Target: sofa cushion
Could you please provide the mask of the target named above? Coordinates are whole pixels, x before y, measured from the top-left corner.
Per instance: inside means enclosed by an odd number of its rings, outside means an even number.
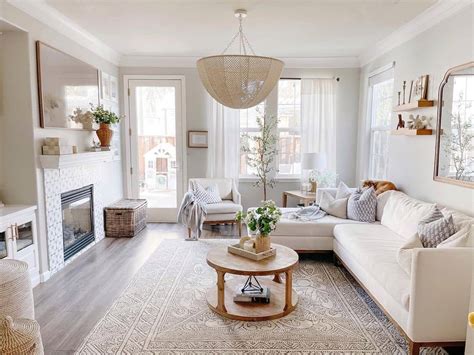
[[[457,211],[445,207],[440,209],[444,216],[446,216],[452,215],[453,216],[453,220],[456,228],[456,232],[467,226],[473,225],[474,223],[474,218],[472,217]]]
[[[469,247],[474,247],[474,242],[473,229],[472,225],[467,225],[462,228],[454,234],[444,241],[437,245],[437,248],[446,248]]]
[[[397,256],[397,260],[400,266],[407,274],[407,275],[411,276],[411,270],[413,255],[413,251],[418,248],[424,248],[418,235],[419,234],[415,234],[406,241],[401,247],[398,252]]]
[[[376,219],[377,221],[381,221],[384,209],[387,202],[389,198],[392,194],[394,191],[395,190],[392,190],[384,192],[377,196]]]
[[[418,235],[422,243],[424,248],[434,248],[443,241],[447,239],[456,232],[454,223],[452,215],[446,216],[446,218],[436,206],[426,217],[421,220],[418,226]]]
[[[335,197],[336,199],[340,199],[348,197],[351,195],[352,191],[344,182],[340,182],[338,188],[336,192],[336,196]]]
[[[334,235],[340,245],[352,256],[355,261],[363,267],[370,276],[374,279],[399,303],[407,310],[409,309],[410,279],[400,266],[397,260],[397,255],[400,248],[404,243],[404,239],[400,236],[383,225],[375,224],[365,224],[351,224],[337,225],[334,230]]]
[[[323,191],[321,195],[321,199],[319,203],[320,208],[324,211],[330,215],[343,219],[347,218],[347,206],[348,198],[346,197],[337,199],[327,192]]]
[[[375,222],[376,214],[377,197],[376,197],[374,188],[372,187],[363,190],[359,189],[350,195],[347,206],[347,216],[349,219],[372,223]]]
[[[399,191],[394,191],[390,196],[385,206],[381,220],[381,224],[387,227],[394,232],[407,239],[417,233],[417,228],[420,221],[427,215],[428,215],[435,205],[414,199]]]
[[[307,222],[286,218],[289,214],[298,210],[294,208],[282,208],[283,216],[277,225],[276,229],[272,232],[272,236],[297,236],[320,237],[333,237],[333,231],[335,226],[339,224],[360,224],[361,222],[351,220],[343,219],[328,215],[320,219],[313,221],[305,221]]]
[[[242,206],[234,203],[231,201],[227,200],[223,200],[223,201],[219,203],[207,204],[206,207],[207,215],[218,214],[223,214],[232,213],[234,214],[242,210]]]

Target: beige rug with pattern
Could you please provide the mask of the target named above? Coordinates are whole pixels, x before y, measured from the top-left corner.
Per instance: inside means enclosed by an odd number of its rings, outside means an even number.
[[[134,277],[126,289],[84,341],[79,350],[78,354],[406,354],[406,342],[393,325],[354,280],[344,269],[333,265],[330,257],[322,255],[301,257],[300,264],[294,275],[294,287],[299,295],[299,304],[294,312],[279,320],[260,322],[243,322],[224,319],[209,310],[205,298],[206,290],[217,281],[215,273],[206,263],[206,252],[218,243],[230,243],[222,240],[203,240],[196,242],[165,240]],[[445,353],[440,349],[425,351],[425,354]]]

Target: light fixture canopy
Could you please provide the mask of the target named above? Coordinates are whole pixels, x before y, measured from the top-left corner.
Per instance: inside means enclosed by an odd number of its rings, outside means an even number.
[[[281,60],[274,58],[256,55],[243,32],[242,25],[242,19],[247,16],[246,10],[240,9],[235,11],[234,15],[239,19],[239,29],[221,55],[215,55],[202,58],[197,61],[197,67],[202,83],[210,95],[217,101],[225,106],[236,109],[244,109],[255,106],[265,100],[277,83],[283,70],[284,64]],[[239,43],[240,54],[225,54],[238,37]],[[246,54],[249,49],[252,54]]]

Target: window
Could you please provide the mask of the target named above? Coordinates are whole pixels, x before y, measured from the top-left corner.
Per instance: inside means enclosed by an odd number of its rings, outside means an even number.
[[[374,179],[387,179],[388,142],[391,125],[393,98],[394,83],[393,76],[393,67],[389,69],[369,78],[368,112],[370,123],[370,142],[369,165],[369,178]]]
[[[257,124],[257,115],[263,115],[265,110],[265,102],[251,108],[243,110],[240,110],[240,130],[241,144],[248,144],[248,142],[244,142],[243,137],[245,134],[250,135],[258,135],[260,131]],[[255,175],[256,171],[247,165],[247,154],[241,153],[240,156],[240,166],[239,175],[244,177],[249,176]]]
[[[278,116],[279,120],[278,129],[278,143],[279,141],[277,162],[278,166],[278,175],[285,176],[299,175],[301,172],[301,86],[301,80],[295,79],[281,79],[278,85]]]

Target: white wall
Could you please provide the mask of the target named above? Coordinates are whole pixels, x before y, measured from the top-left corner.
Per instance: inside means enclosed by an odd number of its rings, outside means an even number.
[[[357,116],[359,80],[359,69],[354,67],[349,69],[287,69],[283,72],[282,77],[317,77],[326,78],[339,77],[340,81],[336,83],[337,91],[336,113],[338,150],[337,155],[337,168],[341,179],[351,185],[355,184],[355,166],[357,131]],[[196,68],[166,68],[144,67],[122,67],[120,71],[120,82],[123,83],[123,75],[184,75],[186,79],[186,130],[208,130],[207,94],[200,80]],[[206,176],[207,160],[207,149],[187,148],[187,166],[188,178]],[[242,193],[244,207],[256,206],[262,199],[260,191],[253,187],[251,182],[241,180],[239,189]],[[300,181],[279,181],[274,189],[270,189],[268,197],[280,203],[282,191],[290,189],[299,189]]]
[[[86,131],[82,131],[62,129],[46,129],[40,128],[38,97],[37,90],[36,59],[35,44],[38,40],[47,44],[113,75],[118,77],[118,67],[101,58],[82,46],[22,12],[7,3],[2,2],[1,15],[4,20],[26,31],[28,36],[23,39],[24,46],[22,53],[15,57],[16,62],[8,66],[13,67],[15,63],[22,63],[22,75],[27,77],[28,83],[11,91],[13,97],[12,101],[25,100],[30,103],[18,109],[25,110],[18,123],[30,127],[23,139],[16,139],[15,144],[31,151],[30,160],[15,161],[15,164],[27,165],[35,169],[29,174],[28,183],[21,181],[16,185],[25,189],[29,202],[38,205],[39,238],[40,254],[40,265],[42,273],[48,270],[47,250],[43,182],[43,171],[40,166],[38,157],[41,153],[42,139],[49,136],[66,138],[71,145],[77,145],[79,151],[85,151],[90,145],[95,133]],[[109,204],[123,197],[123,169],[121,161],[114,161],[108,165],[106,178],[109,182],[109,188],[104,194],[104,203]],[[15,194],[6,201],[12,203],[19,203],[20,194]],[[4,159],[4,170],[8,170],[12,163]],[[3,180],[5,190],[10,190],[10,186],[5,186],[7,181]]]
[[[396,92],[401,90],[403,80],[410,80],[425,74],[430,74],[429,91],[429,99],[437,100],[438,90],[439,85],[446,71],[450,68],[473,60],[473,8],[468,7],[380,57],[362,68],[360,93],[361,93],[359,127],[358,164],[357,175],[359,179],[367,178],[364,165],[368,156],[367,150],[368,142],[366,131],[361,128],[365,126],[366,111],[368,74],[374,70],[395,60],[395,82],[394,105],[396,104]],[[464,211],[469,214],[474,214],[474,190],[453,185],[433,181],[434,156],[435,148],[435,135],[429,136],[408,137],[404,136],[391,136],[389,144],[388,179],[392,181],[401,189],[408,194],[419,199],[434,202]],[[435,123],[437,110],[434,108],[412,113],[432,116]],[[396,127],[397,117],[393,114],[393,127]]]

